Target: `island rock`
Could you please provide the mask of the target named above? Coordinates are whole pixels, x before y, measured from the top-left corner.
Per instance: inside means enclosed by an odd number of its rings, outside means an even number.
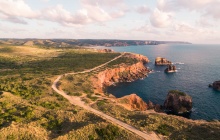
[[[170,66],[169,64],[165,70],[165,72],[170,73],[176,72],[177,70],[176,71],[176,66],[170,64]]]
[[[173,91],[169,91],[169,92],[166,99],[164,103],[164,108],[166,112],[175,114],[179,115],[187,113],[190,113],[192,108],[192,97],[191,97],[188,95],[186,93],[175,90],[171,90]]]
[[[170,60],[169,62],[166,58],[158,57],[155,59],[155,65],[161,66],[166,65],[171,65],[172,63]]]
[[[215,81],[214,83],[209,85],[209,87],[211,87],[216,90],[220,91],[220,81]]]

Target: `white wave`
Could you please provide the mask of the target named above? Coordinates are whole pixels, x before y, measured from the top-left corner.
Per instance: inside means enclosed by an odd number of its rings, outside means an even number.
[[[184,65],[186,63],[180,62],[174,62],[176,63],[171,63],[173,64],[180,65]]]

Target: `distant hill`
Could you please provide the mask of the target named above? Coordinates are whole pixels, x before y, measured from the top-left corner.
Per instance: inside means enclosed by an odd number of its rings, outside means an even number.
[[[141,45],[149,45],[168,44],[192,44],[188,42],[176,41],[163,41],[145,40],[117,40],[99,39],[0,39],[0,44],[21,45],[33,46],[35,45],[39,46],[58,47],[68,47],[87,46],[104,46],[108,47],[117,46],[122,46]]]

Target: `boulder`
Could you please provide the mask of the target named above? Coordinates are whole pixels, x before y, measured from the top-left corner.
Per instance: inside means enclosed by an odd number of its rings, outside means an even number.
[[[167,60],[166,58],[158,57],[155,59],[155,65],[163,66],[167,65],[171,65],[172,63],[172,62]]]
[[[216,90],[220,91],[220,81],[215,81],[214,83],[209,85],[209,87],[211,87]]]
[[[164,108],[166,112],[176,114],[178,114],[176,115],[181,114],[190,113],[192,109],[192,97],[183,92],[181,92],[177,90],[170,90],[168,94],[164,103]]]

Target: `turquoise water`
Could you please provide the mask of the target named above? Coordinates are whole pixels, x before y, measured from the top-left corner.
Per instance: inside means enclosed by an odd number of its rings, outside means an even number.
[[[147,78],[133,82],[129,83],[121,83],[116,86],[112,86],[107,89],[108,92],[111,93],[117,97],[121,97],[128,94],[135,93],[141,97],[142,97],[144,101],[151,101],[154,103],[163,104],[164,101],[169,90],[176,89],[180,90],[187,93],[192,96],[193,100],[193,111],[191,115],[191,119],[202,119],[209,120],[216,119],[220,120],[220,92],[214,90],[210,88],[208,88],[208,84],[212,83],[213,81],[220,80],[220,45],[176,45],[169,45],[160,45],[152,46],[148,45],[144,46],[113,47],[110,48],[120,52],[132,52],[142,54],[148,57],[152,61],[148,64],[146,66],[154,70],[154,73],[149,74]],[[163,72],[166,67],[154,66],[154,61],[157,56],[165,57],[169,60],[171,60],[174,64],[178,62],[178,64],[176,64],[178,71],[177,73],[167,74]]]

